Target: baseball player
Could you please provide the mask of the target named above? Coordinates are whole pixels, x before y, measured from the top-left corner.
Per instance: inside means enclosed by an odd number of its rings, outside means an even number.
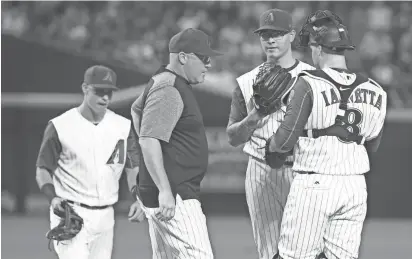
[[[151,79],[143,94],[133,104],[131,110],[134,125],[139,137],[139,142],[143,157],[138,178],[138,195],[143,205],[143,209],[148,219],[153,255],[154,259],[170,258],[189,259],[212,259],[213,255],[208,233],[206,222],[199,199],[201,182],[204,177],[208,163],[208,145],[202,116],[191,85],[203,82],[207,71],[211,66],[210,57],[222,54],[209,48],[209,36],[199,30],[189,28],[180,32],[171,38],[169,45],[169,64],[161,68]]]
[[[100,259],[111,259],[113,240],[114,215],[113,206],[118,200],[119,179],[125,167],[130,189],[135,189],[135,182],[139,164],[136,142],[131,125],[131,121],[107,109],[116,86],[117,75],[112,69],[102,66],[93,66],[86,70],[82,87],[84,98],[80,106],[69,110],[51,120],[46,127],[36,164],[37,168],[36,179],[40,188],[50,201],[50,224],[52,229],[60,223],[60,218],[56,215],[59,211],[63,211],[62,202],[69,204],[79,216],[83,218],[84,224],[81,230],[73,239],[54,243],[55,250],[59,258]],[[130,208],[129,217],[131,221],[142,220],[144,215],[139,204],[136,200]]]
[[[367,190],[364,174],[370,170],[368,152],[376,152],[381,139],[387,104],[387,94],[375,81],[347,69],[344,52],[354,49],[349,37],[347,29],[342,23],[341,19],[329,11],[318,11],[309,16],[299,35],[303,46],[310,46],[313,61],[319,70],[302,72],[289,95],[287,109],[284,120],[276,132],[270,139],[269,151],[272,158],[278,157],[294,148],[294,161],[293,170],[297,173],[291,187],[283,217],[279,245],[280,258],[314,258],[318,256],[322,258],[358,258],[362,229],[367,209]],[[318,130],[318,134],[313,134],[314,129]]]
[[[261,115],[253,105],[252,96],[253,91],[252,86],[262,64],[236,79],[239,86],[233,92],[231,108],[227,130],[229,141],[232,146],[245,145],[243,150],[249,156],[249,160],[246,173],[245,186],[246,197],[252,224],[253,234],[260,259],[272,259],[277,252],[277,245],[279,237],[281,219],[293,176],[291,168],[293,157],[289,156],[285,165],[281,168],[274,170],[264,162],[264,149],[266,141],[279,126],[284,114],[285,106],[281,110],[267,116]],[[259,35],[262,47],[267,57],[267,62],[273,62],[288,70],[292,77],[304,70],[315,69],[311,66],[292,57],[291,43],[295,40],[295,31],[292,26],[292,18],[290,14],[282,10],[272,9],[263,13],[260,17],[260,28],[254,32]]]

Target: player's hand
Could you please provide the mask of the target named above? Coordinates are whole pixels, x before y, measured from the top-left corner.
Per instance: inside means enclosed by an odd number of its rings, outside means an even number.
[[[143,210],[139,201],[135,201],[130,207],[128,215],[128,220],[132,222],[140,222],[144,220],[145,218],[145,214]]]
[[[59,214],[59,212],[63,212],[65,211],[62,205],[63,199],[59,197],[54,197],[51,201],[51,206],[55,214]]]
[[[155,216],[161,221],[167,221],[173,218],[175,214],[175,199],[171,191],[167,190],[168,191],[161,191],[159,194],[159,208],[158,212],[156,212]]]
[[[258,111],[254,105],[253,96],[249,101],[247,105],[248,105],[248,110],[250,110],[249,117],[250,115],[251,120],[255,121],[256,128],[260,128],[264,126],[267,120],[267,116],[260,113]]]

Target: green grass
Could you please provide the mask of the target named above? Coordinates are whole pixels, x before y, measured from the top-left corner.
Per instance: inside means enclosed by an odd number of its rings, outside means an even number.
[[[2,227],[1,258],[8,259],[23,259],[32,258],[47,259],[56,258],[47,248],[48,242],[44,235],[48,228],[48,218],[45,213],[45,217],[33,216],[18,217],[12,216],[2,216]],[[365,225],[360,259],[410,258],[410,247],[412,243],[412,220],[374,220],[367,221]],[[208,221],[209,231],[216,258],[232,259],[257,259],[250,223],[248,217],[220,216],[209,216]],[[113,259],[151,259],[151,254],[147,223],[129,223],[125,217],[118,216],[116,220],[115,237]]]

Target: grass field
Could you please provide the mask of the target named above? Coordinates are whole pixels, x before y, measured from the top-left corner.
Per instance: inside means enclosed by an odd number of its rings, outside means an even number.
[[[39,216],[24,216],[20,217],[3,215],[2,219],[1,258],[6,259],[48,259],[57,258],[47,248],[48,242],[44,235],[48,228],[48,218]],[[412,220],[368,220],[365,225],[360,257],[362,259],[410,258],[410,253],[412,242]],[[208,216],[208,222],[209,230],[216,258],[221,259],[257,259],[248,217],[222,216]],[[147,223],[132,224],[128,222],[126,218],[117,215],[116,222],[113,259],[151,259],[151,254]]]

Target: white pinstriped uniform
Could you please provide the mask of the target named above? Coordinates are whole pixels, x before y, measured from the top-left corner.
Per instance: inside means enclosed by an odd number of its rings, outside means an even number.
[[[267,139],[277,130],[284,115],[285,107],[281,107],[283,111],[276,112],[263,118],[265,125],[261,128],[255,130],[251,138],[245,145],[243,151],[250,156],[247,169],[245,183],[245,189],[248,206],[251,219],[254,237],[260,259],[272,259],[277,252],[277,244],[279,239],[280,229],[280,224],[284,207],[293,177],[293,173],[290,167],[285,166],[276,170],[269,167],[264,161],[264,147]],[[252,83],[259,71],[259,66],[237,78],[237,81],[247,105],[253,94]],[[292,77],[296,77],[301,71],[314,69],[313,67],[303,62],[299,61],[296,67],[289,71]],[[286,161],[294,161],[291,155]]]
[[[316,174],[297,174],[292,185],[283,216],[279,246],[280,255],[285,259],[290,258],[313,258],[324,249],[326,255],[329,259],[338,258],[357,258],[361,239],[361,233],[367,209],[367,189],[363,174],[370,170],[368,156],[365,146],[352,142],[347,144],[334,136],[324,136],[317,138],[300,137],[294,151],[294,171],[314,172]],[[359,129],[359,134],[368,141],[378,136],[382,128],[386,114],[386,92],[373,81],[370,80],[357,86],[349,97],[347,115],[349,122]],[[301,77],[311,86],[313,94],[313,107],[305,128],[309,130],[317,128],[325,128],[334,124],[339,111],[340,92],[332,83],[324,79],[307,74]],[[343,85],[351,85],[355,80],[357,75],[342,73],[329,68],[322,69],[334,80]]]
[[[180,195],[176,195],[176,202],[175,216],[168,221],[159,221],[155,215],[159,208],[147,208],[141,203],[142,208],[148,220],[153,254],[152,259],[212,259],[214,258],[208,233],[205,214],[202,212],[201,203],[196,199],[181,200]]]
[[[58,134],[62,149],[58,162],[58,166],[53,175],[53,181],[57,196],[68,200],[93,206],[112,205],[118,201],[119,180],[125,164],[127,148],[127,139],[129,135],[131,124],[129,120],[108,110],[103,119],[98,125],[94,125],[80,114],[76,107],[51,120]],[[76,205],[71,205],[76,212],[84,219],[83,229],[71,240],[54,243],[54,247],[60,259],[70,259],[74,258],[85,259],[111,259],[113,241],[114,211],[112,206],[102,209],[93,210]],[[59,224],[60,218],[54,214],[50,206],[50,224],[52,228]]]

